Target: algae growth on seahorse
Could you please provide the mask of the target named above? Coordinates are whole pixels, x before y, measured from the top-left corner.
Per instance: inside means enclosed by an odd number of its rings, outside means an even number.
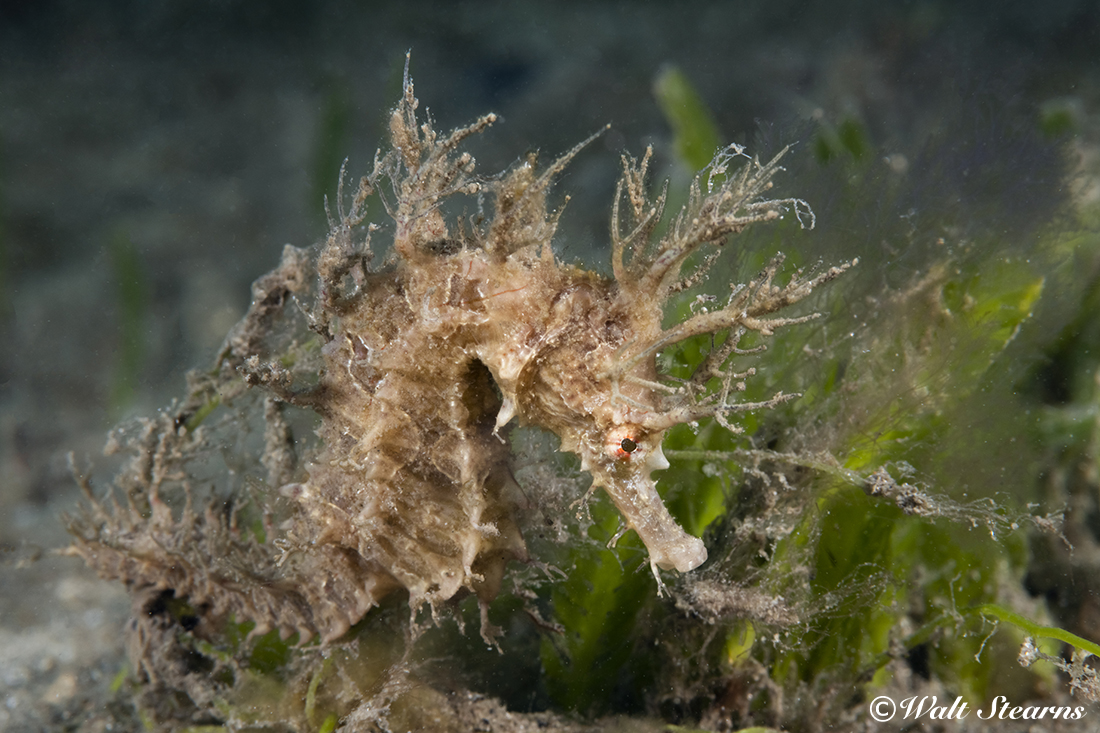
[[[774,406],[792,396],[780,393],[761,403],[736,401],[753,368],[735,369],[730,361],[743,356],[742,337],[813,318],[773,316],[839,274],[846,266],[776,284],[780,254],[751,282],[731,286],[725,299],[664,328],[664,308],[674,295],[704,279],[711,253],[745,227],[791,213],[811,227],[813,214],[802,200],[767,198],[779,159],[763,164],[732,145],[692,182],[688,203],[664,224],[665,193],[648,195],[649,149],[639,161],[626,155],[611,211],[612,278],[558,261],[552,243],[560,210],[548,210],[547,195],[555,179],[588,140],[540,170],[533,155],[494,179],[478,177],[462,142],[496,122],[493,114],[443,136],[421,119],[406,67],[403,96],[389,119],[390,151],[379,155],[350,200],[338,194],[329,237],[316,253],[287,246],[280,266],[254,284],[251,310],[229,336],[213,371],[193,377],[188,400],[145,425],[132,443],[136,456],[116,484],[128,494],[126,507],[91,499],[87,512],[72,522],[73,547],[99,574],[127,582],[138,599],[162,594],[186,599],[204,624],[231,617],[255,622],[254,634],[277,628],[286,636],[338,640],[390,591],[404,588],[414,609],[473,592],[482,604],[482,635],[493,636],[486,612],[511,562],[529,560],[519,519],[536,498],[522,493],[513,478],[508,440],[512,424],[536,426],[554,434],[622,513],[622,531],[634,530],[644,543],[660,590],[660,570],[692,571],[707,560],[706,547],[674,522],[657,491],[653,473],[667,467],[661,443],[669,427],[711,417],[732,431],[731,414]],[[289,503],[289,514],[260,533],[241,531],[234,511],[196,510],[190,500],[174,511],[161,499],[169,484],[189,490],[183,463],[202,444],[204,416],[245,388],[266,390],[265,464],[269,487]],[[321,343],[318,372],[310,380],[269,342],[273,324],[298,306]],[[712,335],[711,347],[687,378],[673,378],[657,369],[657,353],[698,335]],[[320,447],[298,463],[283,407],[289,403],[318,414]],[[464,195],[493,202],[489,217],[454,216],[444,202]],[[366,225],[368,203],[389,215],[391,226]],[[378,247],[383,232],[392,233],[392,244]]]

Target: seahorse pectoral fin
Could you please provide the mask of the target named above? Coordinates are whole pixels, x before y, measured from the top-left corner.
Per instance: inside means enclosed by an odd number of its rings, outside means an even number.
[[[517,407],[515,402],[507,395],[505,395],[501,406],[497,414],[494,427],[493,434],[499,437],[499,431],[517,414]]]

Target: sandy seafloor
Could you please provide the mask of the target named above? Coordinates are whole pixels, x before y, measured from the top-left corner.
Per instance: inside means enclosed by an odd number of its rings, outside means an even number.
[[[348,156],[353,176],[368,169],[409,48],[418,97],[444,129],[494,110],[503,120],[473,146],[481,171],[499,170],[534,148],[553,156],[609,122],[612,130],[572,165],[562,185],[573,195],[558,237],[564,258],[605,259],[606,216],[623,147],[639,153],[652,141],[662,170],[669,169],[669,131],[650,90],[655,74],[667,64],[677,64],[698,87],[727,139],[751,142],[759,125],[798,125],[800,120],[856,118],[864,124],[883,165],[913,158],[926,136],[970,106],[988,105],[1009,124],[1035,125],[1043,104],[1065,104],[1075,117],[1070,168],[1096,176],[1100,112],[1100,4],[1093,2],[795,2],[791,0],[719,3],[270,2],[265,0],[105,2],[15,0],[0,7],[0,492],[0,730],[112,730],[134,721],[109,701],[108,687],[124,664],[123,635],[129,604],[121,587],[99,581],[76,560],[49,556],[67,540],[59,515],[78,501],[65,456],[98,462],[101,479],[112,470],[99,456],[108,428],[125,415],[149,414],[181,394],[185,370],[207,364],[228,328],[247,306],[250,282],[275,264],[284,243],[306,246],[324,236],[319,197],[330,188],[333,152]],[[136,322],[141,345],[137,367],[127,370],[120,348],[126,330],[118,251],[135,252],[143,316]],[[1095,185],[1073,188],[1080,197],[1097,196]]]

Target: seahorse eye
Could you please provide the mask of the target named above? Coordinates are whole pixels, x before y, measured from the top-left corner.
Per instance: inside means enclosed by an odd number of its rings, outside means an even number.
[[[615,426],[604,434],[604,446],[607,456],[625,464],[632,463],[647,452],[644,441],[645,433],[639,426],[630,424]]]

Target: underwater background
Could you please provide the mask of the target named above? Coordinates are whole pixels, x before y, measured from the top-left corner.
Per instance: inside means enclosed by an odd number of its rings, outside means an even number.
[[[915,587],[949,579],[920,603],[931,603],[968,572],[989,585],[1015,579],[1014,594],[989,592],[1015,611],[1091,640],[1100,640],[1100,152],[1100,2],[865,2],[606,3],[185,1],[86,3],[56,0],[0,5],[0,652],[0,730],[141,730],[120,674],[127,669],[124,629],[131,608],[123,588],[100,581],[78,561],[50,554],[69,543],[60,513],[74,512],[80,497],[68,455],[106,485],[119,459],[101,456],[110,427],[133,416],[154,414],[182,395],[187,371],[210,364],[223,337],[249,306],[249,283],[275,266],[284,243],[307,247],[326,235],[324,196],[332,197],[344,158],[353,178],[368,170],[398,95],[407,50],[421,105],[443,131],[495,111],[502,121],[470,144],[483,173],[502,170],[534,150],[551,159],[609,123],[611,129],[568,168],[557,188],[571,196],[556,238],[559,257],[608,271],[608,215],[624,149],[637,155],[653,144],[656,174],[682,189],[719,144],[738,143],[765,159],[790,143],[779,190],[810,202],[818,219],[814,231],[762,233],[754,246],[783,250],[800,266],[862,260],[819,304],[827,317],[800,330],[775,358],[768,385],[806,393],[803,408],[750,425],[751,446],[806,453],[826,451],[865,477],[884,466],[935,496],[950,497],[935,521],[973,524],[994,549],[962,539],[953,555],[954,530],[916,525],[884,537],[858,534],[853,543],[882,543],[911,563],[877,568]],[[528,699],[532,709],[648,718],[737,730],[753,713],[723,717],[694,698],[648,705],[646,684],[616,679],[602,695],[586,679],[561,673]],[[1004,640],[1008,662],[963,663],[992,630],[977,626],[973,640],[940,659],[923,641],[904,653],[911,674],[931,679],[962,675],[951,690],[1037,697],[1066,685],[1053,671],[1040,680],[990,678],[994,667],[1013,667],[1018,638]],[[808,682],[845,655],[819,647],[818,659],[785,659],[782,647],[758,663]],[[858,552],[838,541],[811,582],[831,582],[824,566],[862,567]],[[1054,515],[1072,513],[1054,540],[1011,517]],[[901,602],[865,573],[863,602],[896,609]],[[884,627],[921,616],[910,599],[901,611],[866,616]],[[746,638],[726,629],[728,662]],[[801,635],[849,633],[822,622]],[[732,671],[724,693],[736,698],[742,680]],[[760,266],[749,253],[730,268]],[[681,436],[679,450],[707,449]],[[523,695],[502,685],[513,708]],[[789,724],[813,730],[812,715]]]

